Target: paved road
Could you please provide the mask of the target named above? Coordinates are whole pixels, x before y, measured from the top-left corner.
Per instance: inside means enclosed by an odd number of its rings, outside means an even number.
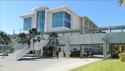
[[[78,67],[84,65],[97,61],[102,59],[88,58],[89,59],[84,58],[86,59],[72,58],[67,58],[69,59],[64,58],[60,59],[51,58],[49,59],[42,59],[30,60],[16,61],[10,61],[0,60],[0,71],[70,71],[70,70]]]

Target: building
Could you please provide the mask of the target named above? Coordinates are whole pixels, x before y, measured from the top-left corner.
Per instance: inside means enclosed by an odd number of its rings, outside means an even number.
[[[70,52],[70,56],[72,56],[71,54],[72,52],[76,52],[77,53],[90,51],[91,52],[94,54],[103,54],[103,41],[102,39],[106,37],[102,37],[102,35],[107,32],[101,32],[104,30],[110,30],[110,34],[112,29],[121,29],[122,27],[122,32],[125,27],[123,26],[114,26],[107,28],[109,27],[99,27],[95,24],[86,16],[80,16],[75,13],[70,9],[67,7],[60,7],[52,9],[50,9],[47,7],[34,7],[32,13],[23,15],[20,17],[24,19],[24,28],[24,32],[28,33],[29,30],[33,28],[36,28],[38,32],[44,33],[41,35],[45,37],[48,36],[49,36],[49,34],[53,33],[53,32],[58,34],[60,39],[59,40],[60,44],[63,40],[63,43],[59,45],[58,44],[58,49],[60,48],[62,52],[69,54]],[[53,49],[49,48],[48,48],[45,46],[44,45],[43,51],[46,53],[50,53],[50,55],[53,54]],[[99,33],[103,34],[101,35],[99,35],[97,34],[95,38],[94,33]],[[90,35],[86,34],[83,36],[79,36],[82,35],[84,33],[91,33]],[[79,40],[77,40],[81,38],[79,37],[83,38],[87,38],[88,39]],[[99,39],[99,36],[101,41],[99,43],[98,37]],[[67,47],[69,51],[69,53],[67,53],[67,52]],[[108,49],[108,54],[110,51],[110,49]],[[47,46],[51,47],[48,45],[47,45]],[[65,46],[69,45],[68,46],[68,47]],[[61,38],[62,35],[62,40]],[[73,39],[75,40],[72,40]],[[92,40],[93,39],[95,40]],[[80,43],[81,42],[83,43]],[[80,51],[81,50],[83,51]]]
[[[29,30],[33,28],[36,28],[38,32],[42,33],[41,34],[36,36],[34,39],[39,41],[33,44],[33,40],[31,38],[31,44],[29,49],[29,45],[23,45],[19,43],[16,41],[14,41],[14,45],[11,47],[15,50],[10,54],[9,54],[7,59],[16,60],[18,60],[22,58],[27,55],[32,54],[34,55],[33,51],[34,52],[35,50],[35,56],[40,57],[52,56],[56,56],[56,51],[60,51],[64,52],[66,58],[71,57],[86,57],[86,53],[91,52],[91,55],[102,55],[106,60],[106,57],[110,56],[110,57],[114,55],[113,51],[120,50],[120,52],[121,52],[125,51],[125,33],[124,31],[125,27],[124,25],[118,26],[100,27],[99,27],[91,21],[88,17],[84,16],[80,16],[75,13],[70,9],[66,7],[60,7],[52,9],[50,9],[47,7],[35,7],[32,12],[21,16],[20,17],[24,19],[23,28],[24,33],[28,33]],[[112,32],[112,30],[120,30],[120,32]],[[59,36],[55,38],[55,34]],[[2,53],[8,52],[9,48],[7,51],[6,51]]]
[[[27,33],[28,33],[29,30],[33,28],[36,28],[38,32],[42,32],[40,33],[46,32],[44,33],[51,32],[49,33],[54,32],[61,32],[57,35],[61,36],[62,36],[61,30],[62,31],[66,31],[68,32],[63,34],[65,35],[69,35],[70,33],[70,31],[76,30],[80,30],[80,32],[75,33],[75,32],[72,34],[77,34],[77,35],[81,33],[84,33],[84,30],[98,28],[97,25],[92,22],[88,17],[84,16],[80,16],[75,13],[67,7],[60,7],[52,9],[50,9],[47,7],[35,7],[34,9],[33,7],[33,12],[29,14],[26,14],[20,17],[24,19],[23,28],[24,32]],[[73,46],[70,47],[72,47],[71,50],[71,51],[80,50],[79,45],[75,46],[77,45]],[[90,47],[90,48],[86,49],[86,51],[89,49],[91,50],[91,48],[89,45],[88,47]],[[64,50],[62,46],[61,45],[61,49]],[[97,50],[99,46],[97,46],[94,48],[96,49],[96,47],[97,47]],[[98,50],[94,51],[96,52]],[[101,51],[100,48],[99,50]],[[93,48],[92,50],[94,50]]]
[[[79,16],[71,10],[69,8],[65,7],[60,7],[52,9],[50,9],[47,7],[35,7],[34,9],[33,7],[33,11],[32,13],[21,16],[21,18],[25,19],[24,20],[24,24],[23,28],[24,32],[26,32],[30,30],[32,28],[36,28],[38,32],[50,32],[57,31],[72,30],[87,29],[92,28],[90,29],[94,28],[98,28],[97,27],[88,17],[84,16]]]

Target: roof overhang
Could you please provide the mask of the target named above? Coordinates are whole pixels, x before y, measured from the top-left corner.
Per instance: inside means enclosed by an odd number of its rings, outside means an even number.
[[[29,14],[26,14],[19,17],[21,18],[28,18],[33,16],[35,14],[33,13]]]

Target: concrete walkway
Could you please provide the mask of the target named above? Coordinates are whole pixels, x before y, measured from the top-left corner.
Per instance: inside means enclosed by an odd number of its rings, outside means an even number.
[[[88,64],[96,61],[100,60],[102,59],[88,58],[83,59],[75,58],[71,58],[65,59],[67,58],[58,59],[53,58],[49,59],[42,59],[30,60],[16,61],[6,61],[2,59],[1,61],[0,59],[0,71],[69,71],[80,66]]]

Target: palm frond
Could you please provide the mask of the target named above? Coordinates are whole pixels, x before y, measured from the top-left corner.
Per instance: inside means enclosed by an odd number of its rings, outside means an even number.
[[[125,0],[118,0],[118,3],[121,7],[121,5],[125,5]]]

